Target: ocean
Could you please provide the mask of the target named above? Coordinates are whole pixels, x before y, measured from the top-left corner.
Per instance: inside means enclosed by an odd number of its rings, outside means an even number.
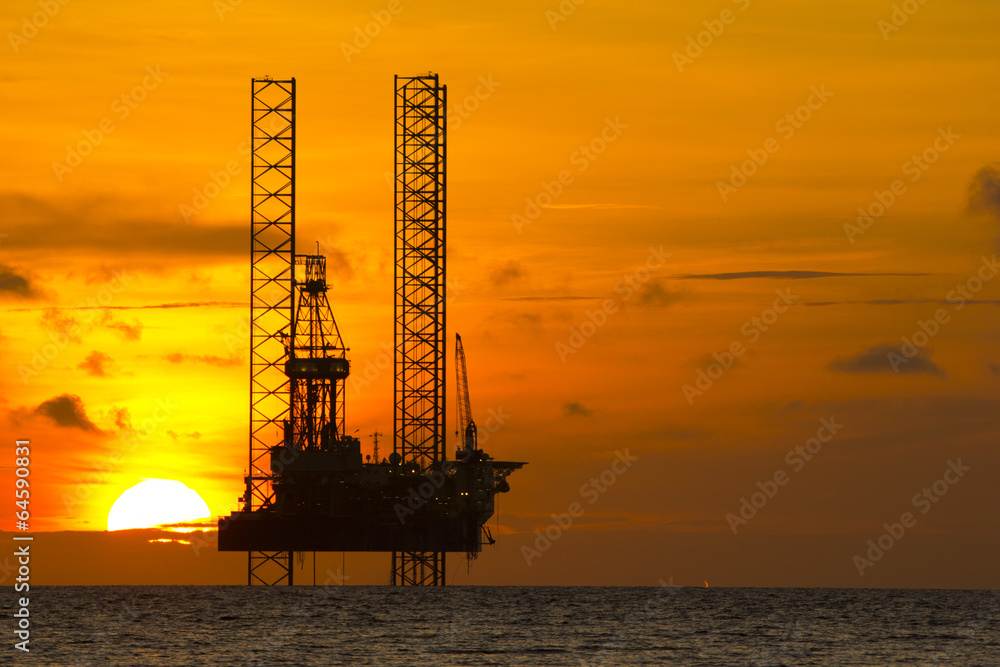
[[[1000,594],[996,591],[641,587],[474,587],[406,588],[349,586],[276,588],[175,586],[112,586],[108,587],[33,587],[30,592],[31,626],[30,654],[15,650],[12,631],[2,664],[82,665],[386,665],[1000,665]]]

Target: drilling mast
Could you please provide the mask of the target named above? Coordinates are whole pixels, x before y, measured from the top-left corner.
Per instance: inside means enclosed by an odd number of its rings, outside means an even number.
[[[422,472],[445,459],[446,194],[446,86],[439,85],[438,75],[429,74],[424,76],[395,78],[395,429],[393,447],[403,462],[415,464]],[[445,553],[398,551],[392,555],[392,583],[406,585],[445,585]]]
[[[244,511],[251,512],[272,506],[274,499],[270,469],[271,448],[279,441],[289,415],[291,400],[289,378],[284,372],[286,338],[290,334],[293,320],[293,303],[295,220],[295,83],[295,78],[287,80],[252,79],[251,193],[251,299],[250,430],[249,469],[245,479]],[[292,551],[252,551],[248,551],[248,583],[269,585],[292,581]]]

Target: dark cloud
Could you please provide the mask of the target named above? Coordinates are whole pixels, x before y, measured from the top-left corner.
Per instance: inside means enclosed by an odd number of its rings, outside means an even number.
[[[790,280],[836,277],[909,277],[930,275],[925,273],[857,273],[789,270],[787,271],[757,271],[705,274],[689,274],[677,276],[679,279],[724,280],[755,279],[792,279]]]
[[[36,407],[32,412],[50,419],[59,426],[67,428],[75,428],[94,433],[103,433],[88,417],[82,401],[79,396],[71,394],[64,394],[46,401]]]
[[[969,188],[968,208],[971,213],[987,213],[1000,220],[1000,172],[997,165],[987,165],[979,170],[974,176]]]
[[[996,230],[998,247],[1000,247],[1000,164],[992,164],[981,168],[974,176],[969,188],[968,209],[970,213],[984,213],[992,217],[997,226]]]
[[[1000,364],[996,363],[991,363],[988,367],[991,373],[996,376],[1000,378]]]
[[[237,356],[222,357],[215,355],[199,355],[176,352],[164,355],[164,358],[171,363],[177,364],[190,362],[193,363],[202,363],[214,366],[221,367],[238,366],[243,364],[243,360]]]
[[[641,305],[658,306],[666,306],[675,303],[681,299],[681,290],[670,290],[658,281],[652,283],[648,283],[640,287],[637,293],[636,302]]]
[[[99,377],[105,377],[109,376],[109,367],[113,360],[109,355],[95,350],[90,353],[83,362],[78,365],[78,368],[85,370],[89,375]]]
[[[18,194],[0,194],[0,203],[10,237],[3,243],[13,251],[40,251],[49,256],[61,250],[83,255],[90,254],[119,258],[151,255],[161,258],[168,254],[171,258],[194,257],[199,261],[214,256],[221,260],[241,258],[248,254],[250,240],[246,224],[239,222],[223,225],[186,224],[176,208],[152,212],[141,201],[110,197],[69,199],[60,197],[59,203]]]
[[[499,288],[522,279],[526,276],[526,272],[521,264],[514,260],[509,260],[505,264],[492,268],[489,274],[489,280],[492,286]]]
[[[804,405],[804,401],[799,399],[791,401],[782,408],[782,412],[788,412],[795,411],[799,409]]]
[[[946,374],[930,358],[930,352],[925,348],[918,349],[917,354],[908,358],[904,355],[900,347],[887,343],[881,343],[853,356],[845,358],[838,357],[829,363],[828,367],[833,370],[850,373],[876,373],[883,372],[905,374],[927,374],[942,377]],[[898,361],[894,364],[889,355],[897,355],[903,362]]]
[[[563,405],[563,409],[564,415],[568,417],[580,416],[585,417],[589,417],[593,415],[594,411],[587,408],[578,402],[569,402]]]
[[[31,300],[44,298],[44,293],[20,270],[10,265],[0,263],[0,298],[11,298],[27,300]]]

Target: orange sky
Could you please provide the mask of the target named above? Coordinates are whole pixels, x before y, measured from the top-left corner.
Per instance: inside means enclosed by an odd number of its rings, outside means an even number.
[[[500,543],[455,583],[652,584],[671,577],[680,584],[994,587],[1000,582],[990,559],[999,542],[996,438],[1000,428],[1000,280],[987,279],[966,304],[946,301],[995,256],[1000,236],[998,6],[980,2],[927,3],[892,31],[892,2],[585,2],[563,17],[556,2],[514,2],[487,8],[431,0],[367,3],[183,0],[128,9],[108,0],[66,4],[33,31],[37,2],[6,2],[0,96],[4,109],[0,239],[0,410],[11,460],[14,437],[32,439],[32,526],[37,531],[102,531],[115,498],[144,478],[179,479],[201,495],[216,515],[234,510],[246,464],[248,405],[248,82],[254,75],[298,78],[298,250],[330,255],[332,302],[358,381],[348,390],[348,430],[392,432],[392,371],[380,370],[392,340],[392,75],[435,71],[449,88],[449,340],[457,330],[466,346],[474,414],[482,432],[491,415],[506,415],[485,446],[498,458],[530,461],[501,500]],[[200,555],[171,582],[243,581],[244,557]],[[918,521],[890,552],[860,576],[854,558],[907,510]],[[735,535],[725,517],[781,470],[790,479]],[[150,563],[171,561],[178,546],[155,543],[106,575],[140,582]],[[586,511],[546,552],[532,560],[523,549],[576,501]],[[912,498],[958,460],[972,468],[923,514]],[[798,470],[785,457],[831,418],[844,427]],[[894,373],[889,355],[940,311],[942,322],[924,347]],[[743,354],[700,395],[683,390],[735,343]],[[626,449],[639,459],[589,505],[590,484]],[[895,180],[898,195],[865,231],[856,229],[858,208],[888,201]],[[348,556],[373,573],[388,571],[388,556]],[[52,561],[50,582],[93,581]],[[375,33],[373,11],[386,23],[364,44],[355,29]],[[68,550],[76,533],[66,533],[51,549]]]

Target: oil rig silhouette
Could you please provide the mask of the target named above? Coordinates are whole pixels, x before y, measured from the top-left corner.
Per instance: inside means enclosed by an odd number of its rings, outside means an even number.
[[[445,585],[445,553],[464,552],[471,559],[494,540],[486,524],[495,511],[495,496],[510,489],[506,478],[525,463],[494,460],[478,446],[469,397],[464,348],[456,334],[456,355],[459,441],[454,461],[447,458],[445,441],[446,207],[446,90],[434,73],[421,76],[395,78],[395,338],[394,429],[391,454],[385,459],[362,457],[360,439],[347,434],[345,423],[345,385],[351,371],[347,351],[330,308],[325,256],[295,253],[295,175],[296,163],[295,80],[252,79],[251,238],[251,337],[249,466],[241,510],[219,520],[219,550],[248,552],[248,585],[292,585],[294,554],[312,551],[392,552],[392,585]]]

